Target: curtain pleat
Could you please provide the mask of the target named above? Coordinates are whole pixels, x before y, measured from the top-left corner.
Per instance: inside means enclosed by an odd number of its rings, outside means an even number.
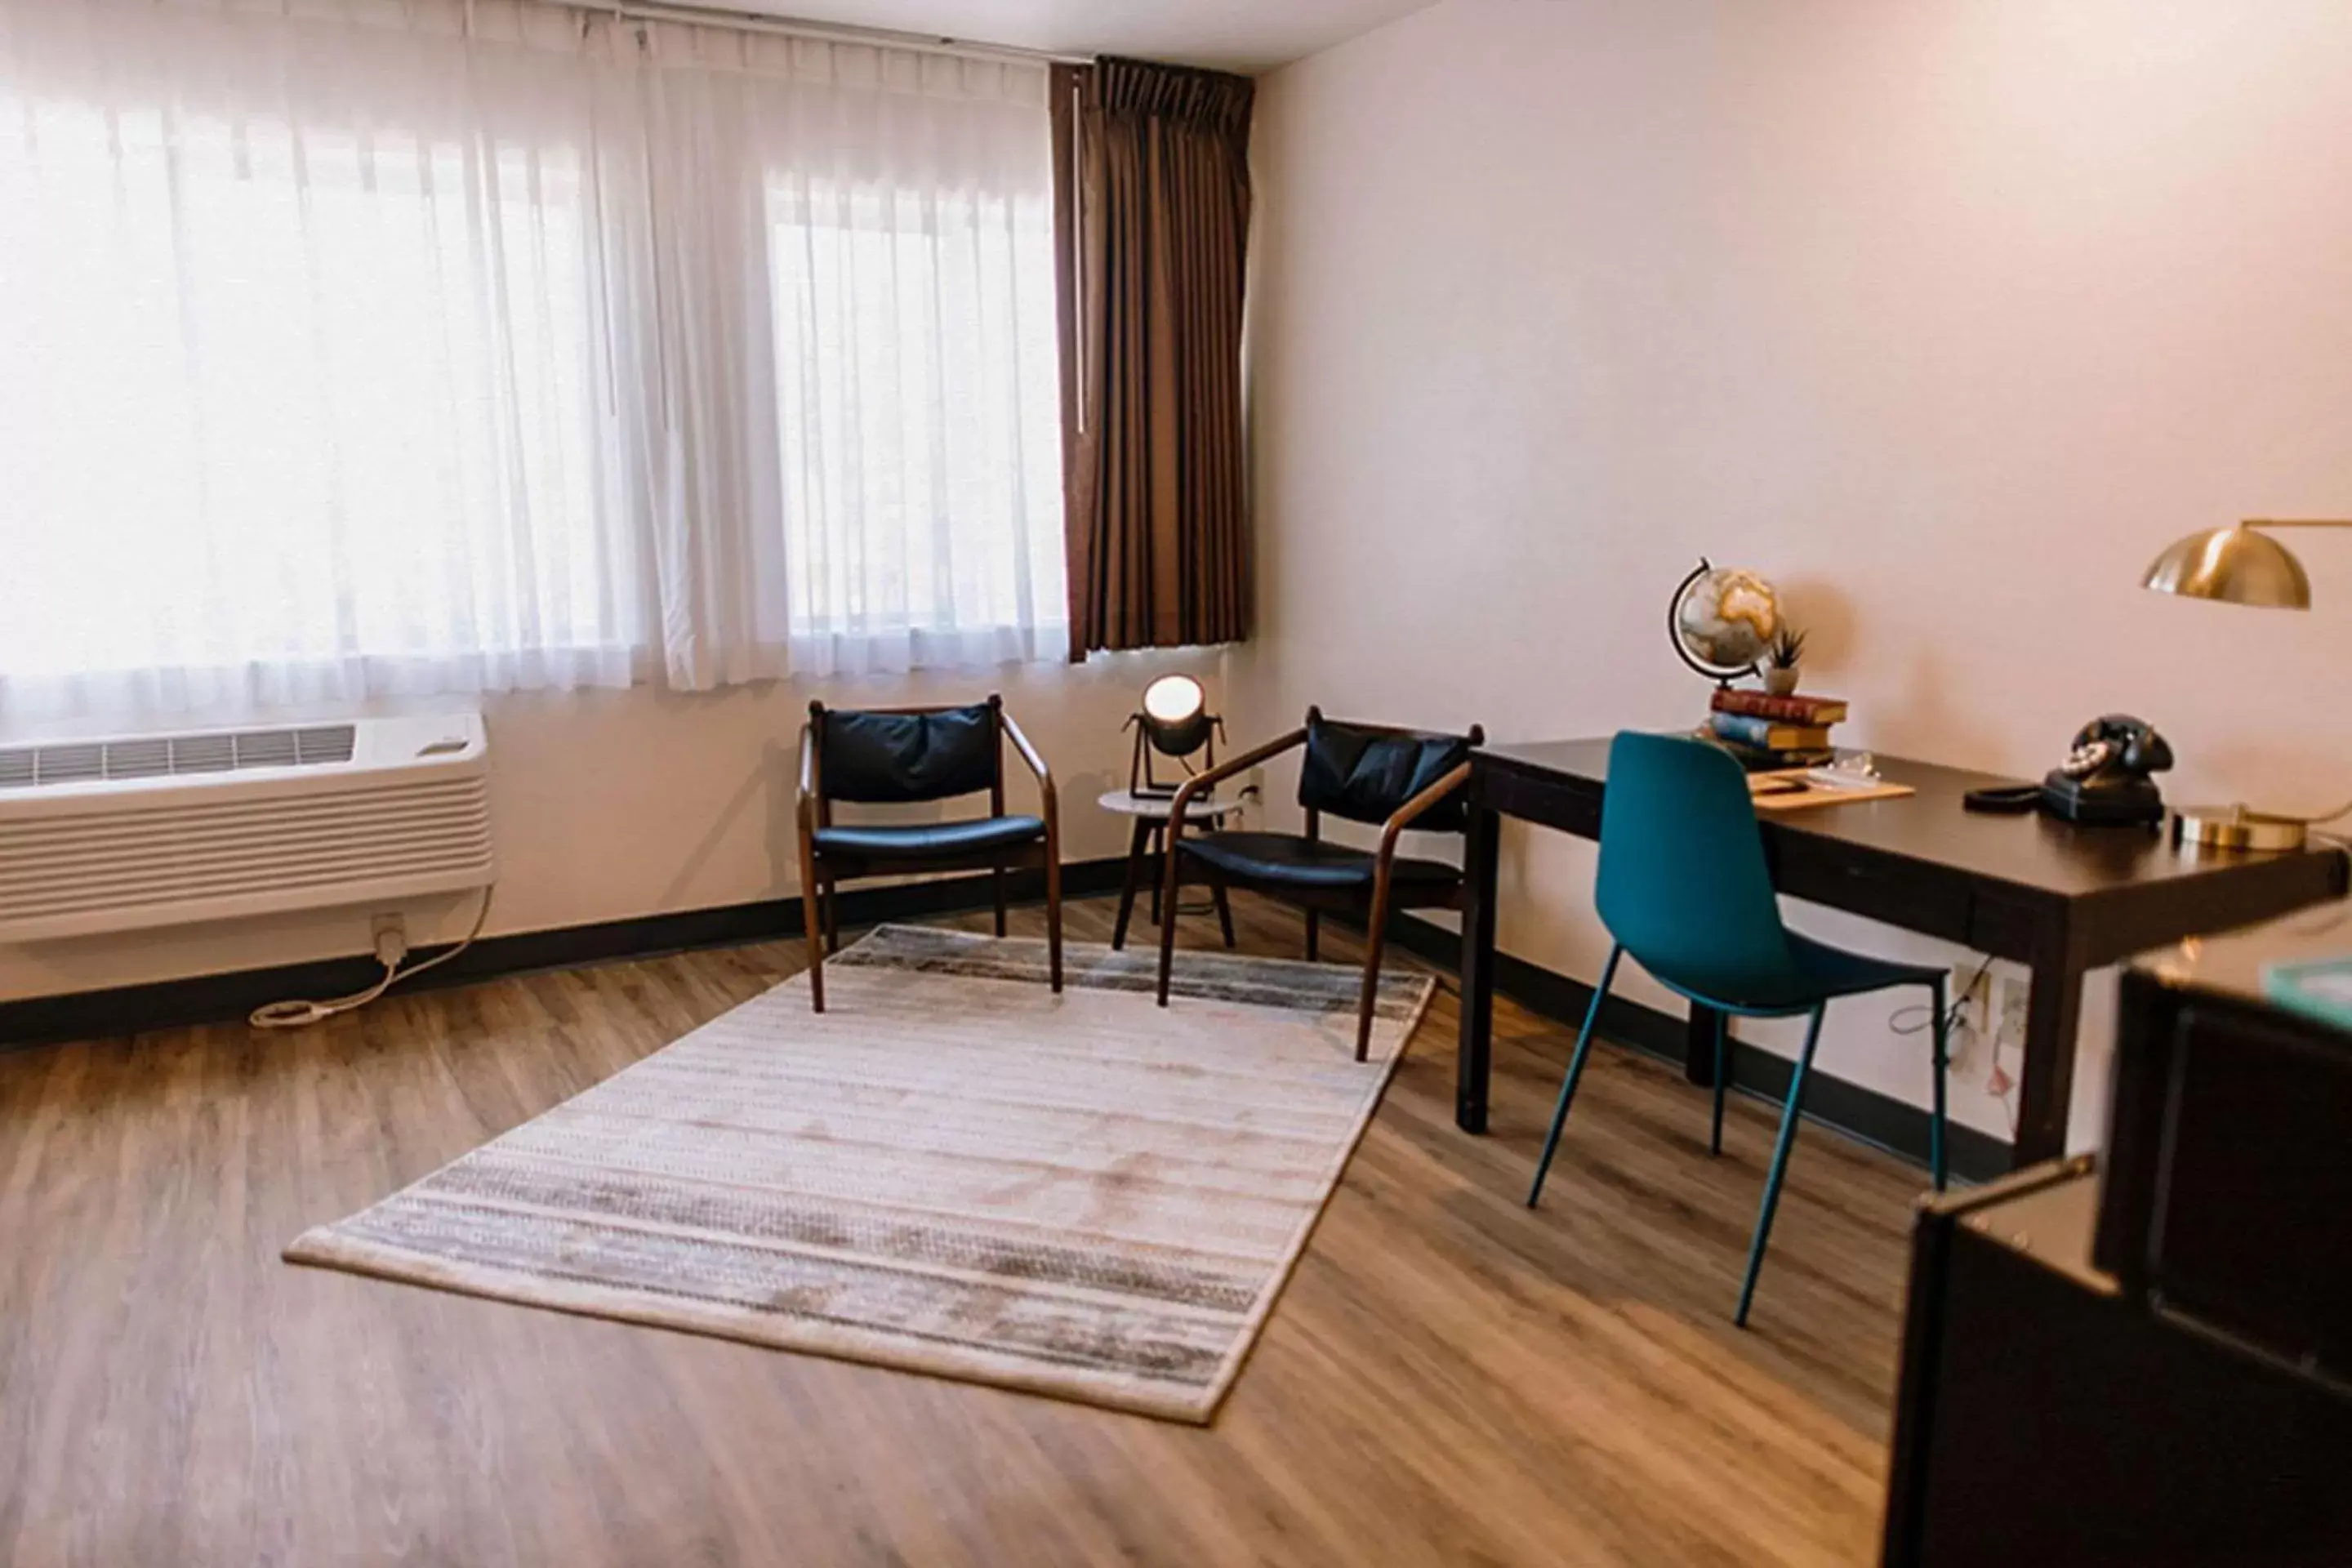
[[[1226,643],[1247,636],[1252,594],[1241,376],[1245,253],[1252,195],[1246,153],[1254,84],[1243,77],[1108,58],[1089,67],[1056,67],[1053,88],[1063,314],[1066,527],[1072,657],[1087,651]]]

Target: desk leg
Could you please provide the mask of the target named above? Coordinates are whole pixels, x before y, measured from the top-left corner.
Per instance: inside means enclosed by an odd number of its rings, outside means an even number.
[[[1461,989],[1456,1092],[1456,1122],[1463,1131],[1479,1134],[1486,1131],[1490,1068],[1499,827],[1498,814],[1474,801],[1469,812],[1465,864],[1465,893],[1459,977]]]
[[[1715,1081],[1714,1060],[1716,1032],[1720,1021],[1718,1011],[1695,1003],[1690,1005],[1686,1031],[1685,1074],[1686,1081],[1696,1086],[1711,1088]]]
[[[2021,1107],[2011,1163],[2017,1168],[2063,1156],[2079,1031],[2084,970],[2077,957],[2062,952],[2036,961],[2032,970],[2020,1090]]]

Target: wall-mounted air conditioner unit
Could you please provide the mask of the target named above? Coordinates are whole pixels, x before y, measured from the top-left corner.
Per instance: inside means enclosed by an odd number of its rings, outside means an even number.
[[[488,886],[494,879],[486,731],[479,714],[369,719],[296,727],[210,731],[0,746],[0,942],[25,942],[322,907],[377,903]]]

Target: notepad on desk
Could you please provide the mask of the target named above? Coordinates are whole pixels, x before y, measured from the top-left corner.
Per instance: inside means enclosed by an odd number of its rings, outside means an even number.
[[[1747,777],[1751,795],[1758,810],[1781,812],[1838,805],[1909,796],[1916,792],[1912,786],[1853,773],[1830,783],[1821,776],[1824,770],[1791,769],[1751,773]]]

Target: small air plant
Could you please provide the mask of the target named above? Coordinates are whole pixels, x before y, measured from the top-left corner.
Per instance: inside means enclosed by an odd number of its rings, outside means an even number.
[[[1806,632],[1784,624],[1768,643],[1764,678],[1767,690],[1775,695],[1789,695],[1796,690],[1799,679],[1799,667],[1806,643]]]

